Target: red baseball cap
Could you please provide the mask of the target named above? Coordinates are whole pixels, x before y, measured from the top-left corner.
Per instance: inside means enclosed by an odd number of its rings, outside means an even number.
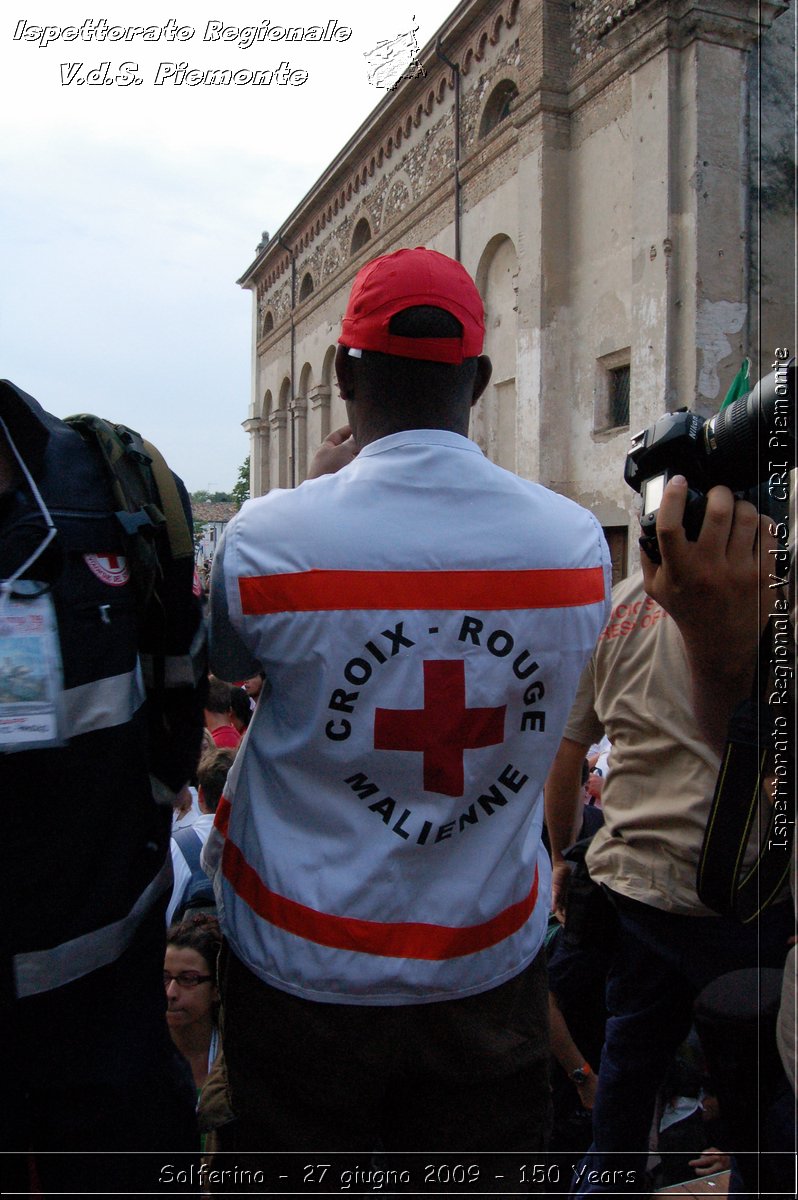
[[[481,354],[484,340],[484,312],[481,298],[471,277],[461,264],[441,253],[422,247],[401,250],[374,259],[361,269],[355,279],[343,320],[339,343],[353,349],[378,351],[389,355],[456,364]],[[443,309],[459,321],[463,329],[462,336],[453,338],[409,337],[389,333],[389,322],[396,313],[417,306],[430,306]]]

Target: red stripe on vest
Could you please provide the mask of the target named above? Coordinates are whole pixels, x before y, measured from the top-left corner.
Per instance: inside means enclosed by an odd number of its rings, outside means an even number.
[[[215,813],[213,825],[226,839],[228,832],[231,808],[231,803],[223,794],[220,799]]]
[[[356,571],[318,570],[238,578],[243,612],[247,615],[308,611],[375,610],[417,610],[440,611],[470,609],[481,611],[572,607],[601,602],[604,598],[604,575],[601,567],[586,568],[491,571]]]
[[[538,892],[538,873],[536,868],[532,887],[527,897],[512,905],[482,924],[460,928],[412,922],[383,923],[322,913],[271,891],[262,881],[235,844],[226,840],[222,862],[223,873],[236,892],[258,916],[289,933],[332,948],[381,956],[439,961],[481,951],[505,939],[522,927],[534,910]]]

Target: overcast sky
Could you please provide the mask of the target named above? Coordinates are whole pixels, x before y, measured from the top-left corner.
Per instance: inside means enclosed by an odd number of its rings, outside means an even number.
[[[371,2],[235,3],[118,3],[99,8],[60,1],[8,7],[0,21],[0,247],[0,375],[12,380],[58,416],[86,410],[132,425],[158,446],[190,489],[231,490],[250,445],[241,425],[247,414],[250,389],[251,296],[234,283],[253,259],[263,230],[275,231],[385,93],[369,82],[365,51],[416,27],[418,47],[425,45],[455,5],[454,0],[379,5]],[[283,41],[205,40],[209,21],[242,30],[269,25],[348,26],[353,34],[346,41]],[[173,69],[277,70],[282,62],[308,75],[303,85],[219,86],[176,84]],[[159,26],[160,40],[103,41],[82,36],[104,17],[109,26]],[[107,61],[114,83],[76,82]],[[174,26],[195,30],[186,41],[168,40]],[[137,74],[141,83],[120,83]]]

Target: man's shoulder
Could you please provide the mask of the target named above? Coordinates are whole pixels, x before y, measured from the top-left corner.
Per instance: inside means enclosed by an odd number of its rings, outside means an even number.
[[[299,569],[307,556],[324,559],[315,566],[369,566],[375,557],[397,563],[429,560],[437,567],[470,568],[478,558],[504,566],[535,565],[541,567],[606,565],[609,560],[600,524],[592,513],[573,500],[489,461],[474,443],[460,435],[449,434],[454,443],[419,438],[418,448],[409,437],[381,439],[338,473],[307,481],[294,489],[277,489],[246,503],[229,527],[224,541],[236,547],[229,570],[265,553],[275,562],[283,561],[286,569]]]

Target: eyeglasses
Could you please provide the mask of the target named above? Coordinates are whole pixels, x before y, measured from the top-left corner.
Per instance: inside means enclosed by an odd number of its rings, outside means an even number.
[[[197,972],[189,971],[180,972],[179,974],[173,975],[164,970],[163,975],[164,986],[168,987],[171,982],[177,982],[180,987],[189,989],[197,987],[200,984],[212,980],[213,976],[209,975],[201,975]]]

